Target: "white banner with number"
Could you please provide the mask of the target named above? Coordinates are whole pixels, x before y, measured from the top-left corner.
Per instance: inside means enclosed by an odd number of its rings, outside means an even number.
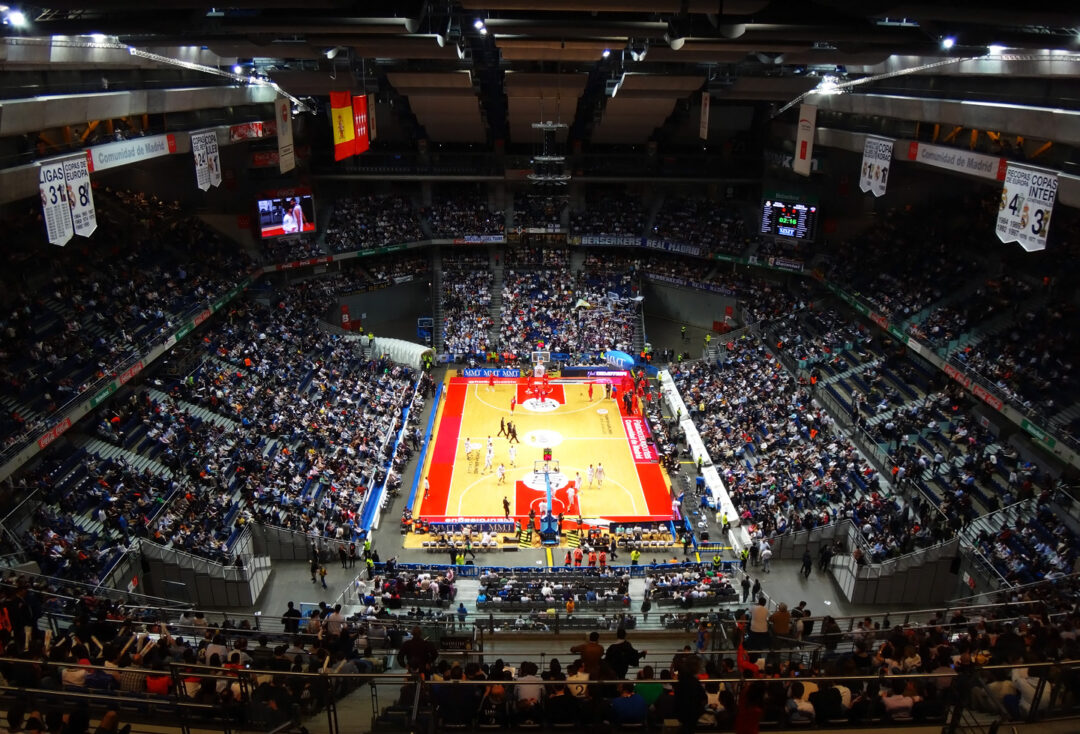
[[[207,133],[192,133],[190,137],[191,139],[191,147],[194,160],[197,186],[201,191],[207,191],[210,187],[210,175],[207,161],[206,140]]]
[[[800,108],[795,145],[795,153],[793,161],[793,169],[795,173],[804,176],[810,176],[811,172],[813,148],[816,128],[816,120],[817,106],[802,103]]]
[[[71,218],[75,234],[84,237],[90,237],[97,228],[96,212],[90,178],[88,162],[85,154],[80,154],[66,159],[63,162]]]
[[[205,139],[207,162],[211,186],[218,187],[222,182],[222,174],[218,142],[216,133],[210,132]]]
[[[996,226],[997,237],[1004,243],[1017,242],[1027,251],[1037,251],[1045,249],[1052,211],[1054,207],[1058,185],[1057,172],[1034,168],[1009,162],[1007,167]]]
[[[295,168],[295,161],[293,135],[293,129],[291,119],[291,100],[282,97],[277,99],[275,103],[278,144],[278,160],[280,173],[285,173]]]
[[[68,202],[68,196],[63,159],[39,163],[39,189],[48,241],[53,244],[63,246],[73,237],[73,227]]]
[[[894,140],[869,136],[865,139],[860,180],[860,191],[865,192],[872,192],[875,197],[882,197],[886,192],[889,172],[893,155]]]

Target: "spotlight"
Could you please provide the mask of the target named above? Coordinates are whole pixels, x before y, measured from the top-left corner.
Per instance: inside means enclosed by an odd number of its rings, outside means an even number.
[[[478,30],[482,36],[486,36],[488,32],[488,31],[486,27],[482,27]]]
[[[1006,48],[1004,45],[993,44],[988,47],[988,53],[991,55],[1000,55],[1005,52]]]
[[[685,44],[685,37],[674,35],[669,33],[664,36],[665,41],[669,44],[671,49],[676,51],[681,50]]]
[[[324,53],[327,59],[331,60],[335,59],[339,51],[339,47],[332,47],[334,48],[327,49]]]
[[[947,36],[941,41],[941,45],[944,50],[949,50],[954,47],[955,43],[955,38],[951,36]]]
[[[485,26],[484,21],[480,19],[476,19],[473,24],[473,25],[476,30],[482,30]]]
[[[629,48],[630,59],[635,62],[640,62],[645,60],[648,49],[648,45],[647,41],[631,41]]]
[[[606,59],[610,57],[611,53],[610,49],[604,49],[602,52],[602,58]]]
[[[243,71],[243,67],[241,65],[237,64],[232,67],[233,74],[237,75],[241,75]]]
[[[13,27],[16,28],[24,28],[27,24],[26,16],[21,11],[15,10],[8,13],[5,17],[5,21]]]

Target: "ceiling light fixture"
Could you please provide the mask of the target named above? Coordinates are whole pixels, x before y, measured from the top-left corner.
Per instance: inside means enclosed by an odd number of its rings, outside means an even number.
[[[24,28],[27,24],[26,17],[22,11],[15,10],[8,13],[4,18],[5,23],[10,25],[15,28]]]
[[[610,57],[611,53],[610,49],[605,48],[602,52],[602,58],[606,59]]]
[[[991,44],[988,48],[988,53],[991,55],[1000,55],[1006,51],[1006,47],[1002,45],[996,44]]]
[[[952,36],[948,36],[943,38],[941,42],[941,47],[945,50],[949,50],[953,48],[955,44],[956,39]]]

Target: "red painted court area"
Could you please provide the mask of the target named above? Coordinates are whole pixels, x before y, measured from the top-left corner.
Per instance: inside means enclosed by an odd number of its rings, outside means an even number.
[[[540,514],[540,503],[547,500],[542,481],[531,475],[535,461],[540,460],[544,447],[550,447],[562,470],[553,485],[553,511],[569,518],[600,518],[616,522],[666,520],[671,518],[671,491],[637,404],[634,415],[626,414],[622,398],[605,398],[603,384],[593,383],[593,400],[588,399],[588,381],[552,380],[547,398],[556,404],[538,400],[537,392],[529,392],[526,379],[498,378],[489,386],[487,378],[454,377],[446,384],[434,441],[430,449],[425,474],[431,486],[426,498],[418,495],[413,514],[434,521],[450,518],[504,518],[503,498],[511,504],[510,516],[520,519],[528,517],[530,509]],[[520,440],[512,457],[508,438],[498,435],[500,420],[514,421]],[[587,466],[602,463],[606,474],[604,484],[587,482]],[[493,462],[490,469],[485,465],[487,437],[492,437]],[[466,456],[465,438],[479,449]],[[506,475],[500,484],[496,474],[501,463]],[[576,487],[575,473],[581,473],[583,487]],[[511,399],[516,400],[515,411],[510,413]]]

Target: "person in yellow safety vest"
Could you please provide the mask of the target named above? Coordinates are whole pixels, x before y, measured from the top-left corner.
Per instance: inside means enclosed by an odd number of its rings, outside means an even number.
[[[465,556],[464,552],[459,552],[456,557],[455,561],[456,565],[465,565]]]
[[[722,564],[722,556],[718,553],[713,555],[712,562],[713,570],[718,572],[721,568]]]
[[[640,553],[639,549],[634,548],[631,553],[631,565],[636,567],[639,563]]]
[[[705,335],[705,344],[706,348],[708,348],[711,342],[712,337],[710,332]]]
[[[750,554],[749,549],[744,547],[740,553],[740,568],[744,573],[746,570],[746,566],[749,559]]]
[[[721,524],[722,530],[725,534],[729,533],[731,528],[728,516],[726,512],[724,512],[721,517]]]

